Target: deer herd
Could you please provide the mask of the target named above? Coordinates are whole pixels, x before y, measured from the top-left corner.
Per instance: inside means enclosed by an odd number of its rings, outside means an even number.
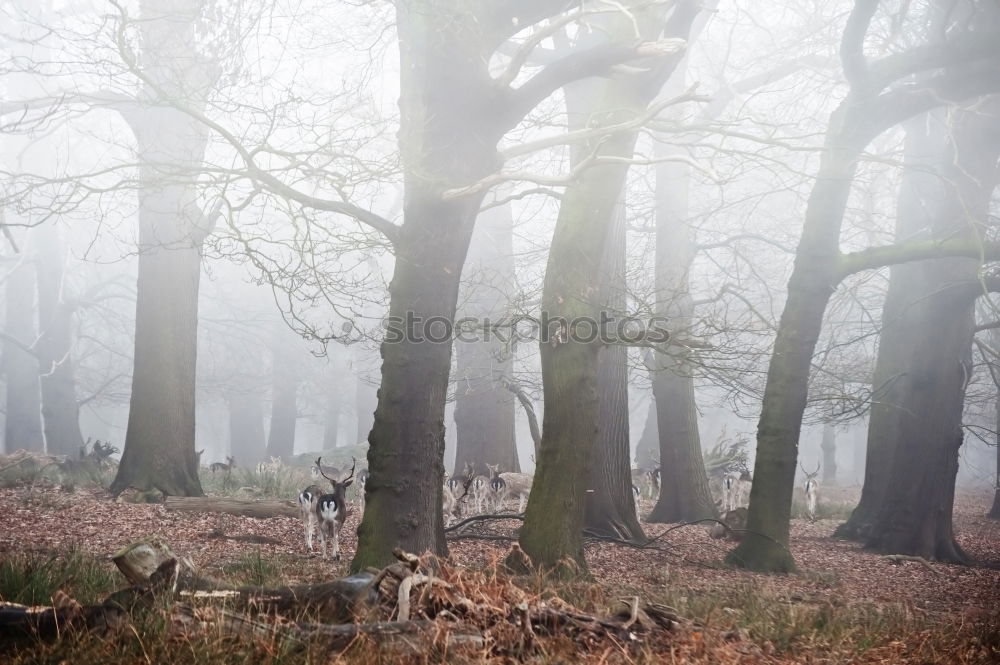
[[[340,560],[340,532],[351,511],[347,497],[347,488],[356,487],[356,498],[361,515],[365,508],[365,493],[369,474],[367,469],[356,470],[356,459],[346,474],[335,466],[323,464],[320,456],[309,469],[314,482],[299,493],[298,500],[304,531],[305,548],[312,554],[314,534],[318,533],[324,559],[330,543],[333,560]],[[476,466],[466,463],[460,473],[445,474],[442,490],[442,513],[445,527],[449,527],[456,518],[477,514],[499,514],[512,509],[516,500],[516,514],[522,514],[532,487],[533,475],[524,473],[502,471],[498,465],[485,464],[483,474]],[[744,523],[753,480],[747,467],[725,468],[709,477],[716,505],[727,525],[731,522]],[[643,500],[656,501],[660,495],[661,469],[657,460],[653,465],[631,470],[631,491],[637,515]],[[810,520],[816,520],[819,497],[819,464],[812,473],[800,466],[805,477],[803,486],[806,514]],[[236,466],[235,458],[227,457],[226,462],[215,462],[208,467],[213,472],[231,473]],[[275,471],[282,466],[281,460],[273,458],[257,466],[257,472]],[[329,482],[329,489],[323,489],[321,478]]]

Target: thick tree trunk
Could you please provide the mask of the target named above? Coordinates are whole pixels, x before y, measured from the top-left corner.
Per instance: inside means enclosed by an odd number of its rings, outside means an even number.
[[[260,395],[255,392],[231,394],[228,399],[229,419],[229,452],[239,463],[251,468],[266,459],[266,443],[265,439],[263,401]]]
[[[909,315],[925,294],[915,291],[912,286],[926,268],[920,262],[891,266],[889,285],[882,311],[882,329],[873,380],[873,397],[865,450],[864,481],[860,501],[848,520],[836,529],[835,536],[861,541],[868,536],[874,516],[882,504],[899,437],[898,432],[902,422],[911,416],[901,406],[903,387],[899,380],[908,366],[912,347],[924,333],[915,327]],[[945,135],[942,112],[933,112],[905,122],[904,168],[897,205],[895,238],[897,242],[911,237],[932,225],[936,201],[941,194],[940,178],[934,172],[945,143]]]
[[[4,339],[2,353],[2,368],[6,385],[6,400],[4,442],[6,451],[10,453],[20,449],[36,452],[45,452],[40,415],[39,369],[37,356],[21,347],[32,347],[36,338],[34,319],[35,289],[35,275],[31,265],[24,260],[7,269],[5,277],[5,334],[20,344],[8,339]]]
[[[972,373],[971,348],[974,324],[974,301],[981,262],[975,259],[943,259],[921,262],[919,278],[909,284],[911,294],[919,297],[907,313],[907,322],[922,334],[906,351],[908,360],[904,374],[900,377],[901,399],[898,407],[907,414],[897,430],[896,451],[883,498],[865,542],[870,547],[881,551],[961,562],[966,558],[953,535],[952,518],[959,449],[963,441],[962,420],[965,390]],[[986,222],[990,200],[998,178],[1000,100],[992,100],[971,111],[955,112],[949,133],[952,142],[941,156],[941,175],[944,186],[935,208],[932,232],[937,239],[960,237],[976,240]],[[883,344],[894,344],[897,340],[883,340]]]
[[[199,109],[217,79],[220,68],[195,50],[203,5],[196,0],[177,0],[167,3],[144,0],[140,4],[141,21],[137,23],[143,53],[139,61],[145,76],[154,84],[141,89],[141,111],[124,114],[135,134],[140,163],[138,268],[134,365],[130,409],[123,456],[110,491],[117,494],[130,487],[145,490],[158,489],[166,495],[201,495],[195,440],[195,404],[198,308],[202,245],[214,222],[199,208],[195,176],[203,163],[209,130],[185,113],[161,103],[164,93]]]
[[[479,473],[487,474],[486,464],[498,465],[502,471],[519,472],[515,434],[515,396],[505,388],[504,380],[512,374],[513,354],[509,342],[509,330],[500,329],[500,339],[483,326],[484,322],[499,322],[504,317],[508,300],[514,287],[513,264],[513,220],[510,204],[487,209],[479,215],[471,241],[465,272],[470,283],[460,298],[465,305],[459,314],[470,319],[470,332],[457,339],[455,385],[456,404],[454,417],[457,434],[455,469],[462,470],[468,462]]]
[[[553,571],[569,557],[581,572],[586,571],[582,535],[589,466],[598,435],[597,359],[600,346],[591,336],[601,319],[600,278],[604,247],[615,219],[628,168],[621,162],[589,168],[565,192],[556,225],[546,270],[542,301],[543,316],[549,321],[540,344],[545,402],[542,438],[534,482],[520,536],[521,545],[536,567]],[[679,54],[662,60],[651,74],[609,79],[592,116],[592,126],[629,119],[646,107],[679,60]],[[583,149],[600,156],[625,161],[633,155],[636,134],[621,131]],[[700,7],[687,2],[673,5],[665,35],[686,37]],[[655,34],[661,34],[663,7],[640,9],[639,25]],[[608,35],[631,34],[634,23],[616,16]],[[582,320],[583,324],[571,330],[568,323]]]
[[[837,450],[836,441],[836,431],[833,425],[825,424],[822,431],[821,447],[822,457],[822,482],[824,486],[832,487],[837,485],[837,467],[836,454]]]
[[[63,255],[57,229],[53,222],[36,227],[37,272],[39,327],[40,335],[36,346],[40,372],[41,411],[46,450],[51,454],[77,455],[83,443],[79,422],[79,406],[76,398],[72,344],[72,325],[73,305],[63,298]]]
[[[597,374],[598,414],[598,436],[590,469],[589,485],[586,495],[584,527],[590,533],[640,542],[645,540],[636,512],[631,486],[627,356],[627,348],[622,345],[609,345],[599,350]],[[625,264],[626,260],[626,225],[624,204],[619,204],[616,218],[605,246],[601,269],[602,287],[601,299],[608,312],[615,312],[623,316],[626,304]]]
[[[145,490],[157,489],[166,495],[198,496],[202,494],[195,450],[195,381],[198,293],[201,265],[201,253],[197,247],[172,249],[160,246],[157,220],[151,220],[161,208],[151,205],[140,212],[140,244],[144,247],[139,259],[133,384],[125,446],[117,474],[110,488],[115,495],[130,487]],[[159,197],[147,194],[146,199]]]

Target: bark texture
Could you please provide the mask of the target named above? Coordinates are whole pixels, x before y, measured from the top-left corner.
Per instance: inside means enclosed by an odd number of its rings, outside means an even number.
[[[543,287],[542,312],[549,317],[549,339],[540,342],[545,402],[542,439],[534,482],[520,536],[521,546],[538,568],[573,573],[586,571],[582,535],[586,491],[589,485],[589,466],[598,437],[597,365],[600,346],[591,338],[594,322],[601,321],[600,278],[604,247],[615,219],[628,167],[621,162],[596,166],[586,170],[564,194],[550,250]],[[648,73],[610,77],[591,116],[591,127],[633,118],[649,104],[682,56],[678,54],[661,59]],[[662,6],[633,10],[641,16],[638,25],[652,36],[686,37],[700,8],[696,3],[681,2],[674,5],[664,31]],[[631,158],[637,136],[632,132],[618,132],[582,149],[602,157]],[[631,33],[634,23],[617,14],[607,34],[613,37]],[[573,560],[572,571],[560,567],[566,559]],[[584,321],[572,331],[568,326],[573,321]]]
[[[906,349],[908,361],[898,381],[900,388],[898,408],[908,415],[899,422],[895,452],[883,498],[864,543],[880,551],[958,562],[967,559],[953,536],[952,521],[955,484],[963,436],[962,419],[965,391],[972,374],[971,342],[973,337],[975,296],[982,293],[978,281],[981,262],[976,259],[935,259],[919,263],[920,272],[907,288],[915,297],[903,317],[921,333]],[[948,124],[950,143],[941,158],[942,191],[936,202],[931,231],[936,238],[964,237],[974,241],[984,233],[990,199],[997,182],[997,164],[1000,153],[1000,104],[992,100],[971,111],[954,111]],[[883,339],[883,345],[894,345],[902,340]]]

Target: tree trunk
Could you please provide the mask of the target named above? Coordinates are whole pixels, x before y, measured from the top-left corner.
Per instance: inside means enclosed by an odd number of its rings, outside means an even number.
[[[882,328],[873,379],[873,398],[865,451],[864,480],[860,501],[848,520],[836,529],[835,536],[862,541],[869,533],[872,521],[883,501],[901,424],[910,415],[900,408],[903,388],[899,379],[905,372],[910,360],[910,350],[922,334],[909,318],[912,309],[925,296],[911,287],[926,268],[920,262],[891,266],[888,290],[882,312]],[[895,237],[897,242],[913,236],[932,225],[935,202],[941,194],[940,178],[934,172],[945,143],[945,136],[942,112],[933,112],[905,122],[904,169],[898,198]]]
[[[649,522],[668,523],[713,518],[717,516],[702,456],[692,364],[678,347],[652,354],[651,377],[657,416],[661,478],[658,501],[648,518]],[[685,333],[694,321],[694,304],[690,293],[689,278],[695,251],[691,231],[688,225],[689,166],[680,161],[662,163],[656,167],[656,314],[665,318],[672,334]],[[684,69],[678,68],[667,87],[674,94],[680,94],[684,86]],[[662,152],[678,154],[676,149],[666,148]]]
[[[915,344],[905,349],[909,361],[899,381],[901,388],[899,408],[907,414],[898,427],[894,458],[881,506],[877,510],[865,544],[880,551],[960,562],[967,559],[953,536],[952,518],[959,449],[963,441],[962,422],[964,396],[972,371],[971,348],[974,324],[974,299],[982,290],[968,287],[979,282],[979,259],[936,259],[920,263],[920,277],[909,285],[912,294],[920,297],[907,313],[907,322],[921,333]],[[987,220],[990,200],[998,178],[997,162],[1000,157],[999,100],[993,99],[971,111],[955,111],[949,133],[952,141],[940,160],[943,189],[936,205],[932,233],[938,239],[961,237],[976,240]],[[883,344],[895,344],[897,340],[883,340]]]
[[[196,176],[203,163],[209,130],[187,114],[160,102],[164,94],[198,108],[205,106],[205,95],[212,89],[222,68],[196,52],[197,32],[204,20],[202,3],[195,0],[175,0],[168,4],[143,0],[140,4],[141,21],[137,23],[143,54],[139,60],[145,76],[153,83],[140,91],[141,110],[123,114],[135,133],[139,160],[139,249],[133,382],[124,452],[111,491],[117,495],[130,486],[142,490],[158,489],[166,495],[201,495],[195,440],[195,404],[198,308],[202,244],[214,221],[199,208]]]
[[[728,562],[751,569],[778,572],[792,571],[796,566],[788,549],[789,524],[802,418],[806,404],[812,356],[820,333],[826,305],[838,281],[840,230],[860,151],[870,138],[857,131],[862,124],[852,107],[853,99],[849,96],[833,114],[818,175],[807,205],[805,221],[769,367],[758,430],[757,451],[750,500],[747,529],[744,539],[727,557]]]
[[[995,401],[995,412],[994,416],[996,436],[995,446],[996,450],[995,484],[994,501],[987,516],[993,519],[1000,519],[1000,386],[998,386]]]
[[[599,431],[597,377],[599,344],[592,338],[604,313],[599,297],[602,260],[605,245],[615,219],[628,167],[621,162],[593,167],[585,171],[564,193],[548,258],[542,296],[543,327],[540,345],[545,406],[542,438],[533,486],[520,535],[520,545],[539,569],[554,570],[569,557],[580,572],[586,571],[582,535],[589,470]],[[591,118],[592,126],[625,120],[644,110],[681,57],[675,54],[659,62],[654,75],[620,75],[609,79]],[[621,131],[582,148],[599,156],[628,160],[633,156],[636,134]],[[664,35],[686,37],[699,8],[693,3],[674,4]],[[659,35],[663,24],[663,7],[635,10],[641,17],[637,24]],[[608,35],[628,34],[634,24],[616,15]],[[571,330],[569,323],[584,322]]]
[[[513,269],[513,221],[510,203],[485,210],[478,217],[471,241],[465,272],[470,283],[460,298],[466,304],[459,314],[472,320],[470,331],[455,341],[457,358],[455,380],[456,405],[454,417],[457,434],[455,469],[462,470],[468,462],[479,473],[487,474],[486,464],[498,465],[502,471],[519,472],[515,434],[515,396],[505,388],[504,380],[512,376],[513,350],[509,343],[509,330],[499,329],[500,337],[486,338],[491,332],[483,323],[502,321],[514,284]]]
[[[636,448],[635,462],[638,468],[650,468],[657,464],[660,455],[657,417],[657,407],[655,397],[651,395],[644,423],[643,430]]]
[[[636,514],[631,484],[627,356],[627,347],[616,344],[606,346],[599,351],[597,360],[598,436],[590,468],[588,488],[586,495],[584,525],[587,532],[639,542],[646,540]],[[624,204],[619,203],[616,213],[616,217],[605,245],[601,269],[601,299],[607,311],[623,316],[626,305],[626,224]]]
[[[280,458],[287,463],[293,457],[297,420],[297,396],[298,386],[297,373],[288,346],[288,330],[276,327],[272,342],[272,400],[270,425],[266,455]]]
[[[822,482],[824,486],[833,487],[837,485],[836,436],[836,431],[833,425],[828,424],[824,424],[822,432],[821,446],[822,458]]]
[[[34,318],[35,275],[31,265],[22,260],[7,271],[5,289],[5,333],[10,339],[3,340],[2,367],[6,384],[6,399],[4,443],[7,453],[22,449],[34,452],[41,452],[45,450],[40,417],[39,369],[37,356],[21,347],[32,347],[36,338]]]
[[[228,397],[229,419],[229,453],[240,463],[251,469],[266,458],[266,445],[264,429],[263,399],[255,392],[233,394]]]
[[[324,418],[324,425],[323,442],[322,447],[324,451],[331,450],[337,447],[339,438],[340,415],[342,411],[342,392],[338,390],[334,385],[329,389]]]
[[[41,412],[46,449],[51,454],[77,455],[83,444],[79,421],[79,408],[76,396],[72,347],[72,325],[73,305],[65,300],[63,290],[63,260],[57,228],[52,222],[36,227],[38,305],[40,334],[36,347],[40,370]]]

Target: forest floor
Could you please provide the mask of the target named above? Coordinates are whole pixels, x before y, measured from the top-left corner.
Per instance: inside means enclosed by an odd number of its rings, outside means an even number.
[[[956,499],[955,528],[958,540],[974,562],[970,567],[909,561],[899,563],[830,536],[847,509],[834,510],[841,515],[815,521],[793,519],[790,548],[801,570],[793,575],[762,575],[726,568],[721,562],[731,543],[709,538],[706,526],[643,525],[647,536],[657,539],[644,549],[603,542],[590,542],[585,551],[594,583],[561,586],[560,597],[587,611],[598,611],[602,604],[635,595],[665,604],[729,641],[746,642],[754,647],[711,650],[685,662],[829,662],[1000,663],[1000,523],[986,518],[991,495],[961,491]],[[344,575],[356,545],[357,514],[350,517],[341,540],[344,558],[338,563],[305,553],[301,522],[288,518],[255,519],[235,516],[166,511],[162,505],[112,502],[101,490],[18,487],[0,490],[0,562],[13,558],[65,556],[71,552],[91,556],[111,574],[110,556],[124,545],[150,534],[160,535],[178,555],[189,556],[204,573],[249,584],[268,585],[322,582]],[[473,526],[449,544],[452,560],[463,567],[489,568],[508,552],[519,522],[506,520]],[[847,489],[828,494],[831,504],[846,506],[856,497],[856,490]]]

